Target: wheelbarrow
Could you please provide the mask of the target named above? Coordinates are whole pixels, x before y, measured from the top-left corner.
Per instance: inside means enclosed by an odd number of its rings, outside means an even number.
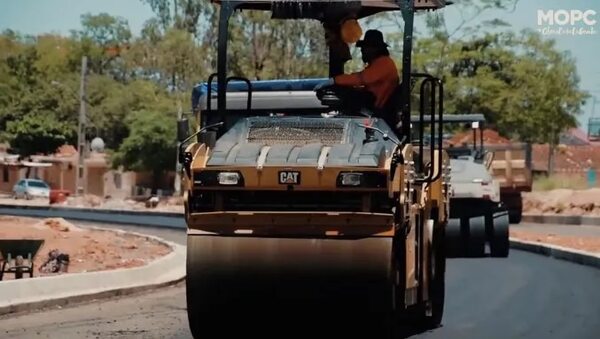
[[[3,278],[4,273],[15,273],[15,279],[19,279],[23,278],[23,274],[28,273],[30,278],[33,277],[34,267],[34,262],[33,260],[44,242],[44,239],[0,239],[0,262],[1,266],[0,275],[0,282]]]

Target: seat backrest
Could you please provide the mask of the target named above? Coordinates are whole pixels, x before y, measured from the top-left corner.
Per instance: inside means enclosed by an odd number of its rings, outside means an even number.
[[[398,121],[398,113],[401,109],[401,104],[400,100],[402,92],[402,85],[400,82],[396,87],[389,98],[381,111],[380,115],[388,124],[391,128],[395,130],[395,126],[397,125]]]

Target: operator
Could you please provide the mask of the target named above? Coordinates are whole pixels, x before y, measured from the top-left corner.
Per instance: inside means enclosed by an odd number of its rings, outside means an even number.
[[[365,34],[364,40],[360,40],[356,42],[356,46],[361,48],[362,59],[366,66],[363,71],[351,74],[342,74],[329,79],[326,81],[317,85],[314,90],[319,90],[325,87],[335,85],[345,88],[352,89],[352,91],[342,91],[342,96],[350,100],[355,101],[360,96],[363,104],[368,108],[372,109],[377,113],[385,110],[389,100],[399,84],[399,77],[397,68],[394,62],[389,56],[388,45],[384,42],[383,35],[379,30],[368,30]],[[357,92],[356,89],[363,89]]]

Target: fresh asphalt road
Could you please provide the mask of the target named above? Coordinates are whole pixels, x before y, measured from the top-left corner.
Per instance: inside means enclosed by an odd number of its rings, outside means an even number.
[[[446,292],[446,307],[442,327],[431,331],[414,335],[413,338],[600,338],[600,270],[519,251],[511,251],[509,259],[452,259],[448,261]],[[186,319],[185,284],[181,284],[140,294],[19,315],[0,318],[0,338],[191,338]],[[117,227],[154,235],[185,244],[185,234],[184,230],[125,226]]]

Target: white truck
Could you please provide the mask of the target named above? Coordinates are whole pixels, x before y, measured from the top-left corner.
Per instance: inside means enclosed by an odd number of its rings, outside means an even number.
[[[450,187],[451,196],[450,203],[450,217],[446,231],[447,251],[448,256],[463,257],[480,257],[486,255],[486,244],[489,244],[489,255],[493,257],[507,257],[509,250],[509,210],[502,200],[502,188],[507,180],[501,180],[507,176],[498,175],[503,167],[509,174],[513,164],[509,161],[495,159],[497,152],[491,150],[484,146],[482,128],[485,119],[482,114],[470,114],[468,115],[445,115],[443,124],[447,131],[458,124],[470,126],[473,132],[473,142],[461,145],[446,145],[445,149],[450,157],[451,172]]]

